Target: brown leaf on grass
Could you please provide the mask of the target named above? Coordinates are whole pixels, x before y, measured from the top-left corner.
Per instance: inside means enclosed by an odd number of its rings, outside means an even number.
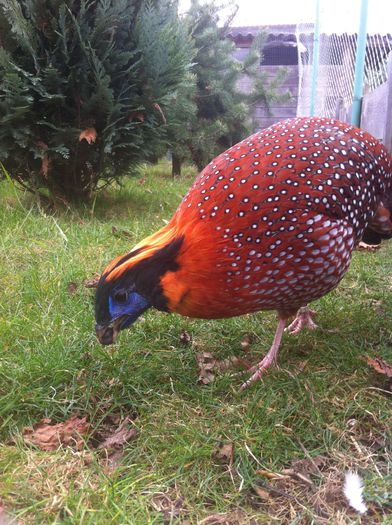
[[[251,339],[249,335],[245,335],[242,341],[241,342],[241,346],[242,350],[246,352],[250,349]]]
[[[85,279],[83,282],[84,287],[89,288],[96,288],[100,279],[101,275],[99,273],[95,273],[94,276],[88,279]]]
[[[87,128],[80,133],[79,138],[79,142],[83,140],[85,140],[90,144],[94,143],[96,141],[97,133],[96,129],[92,127],[91,128]]]
[[[198,520],[198,525],[257,525],[260,523],[254,519],[250,519],[242,510],[235,510],[230,512],[224,513],[215,513],[208,516],[199,521]]]
[[[270,497],[270,493],[264,488],[257,485],[253,487],[257,495],[258,496],[263,500],[268,500]]]
[[[136,428],[132,426],[132,422],[130,418],[126,417],[119,427],[110,434],[98,445],[97,449],[109,449],[122,447],[130,441],[136,438],[138,432]]]
[[[147,179],[144,177],[143,177],[139,179],[138,182],[139,185],[144,185],[146,183]]]
[[[287,478],[287,475],[285,475],[278,473],[265,470],[261,469],[257,469],[259,470],[256,470],[256,474],[271,480],[276,479],[282,479]]]
[[[117,237],[121,237],[123,236],[128,238],[132,237],[132,235],[129,231],[125,230],[120,230],[117,228],[118,227],[112,226],[112,234]]]
[[[372,367],[375,371],[388,377],[388,378],[392,378],[392,365],[383,360],[379,357],[374,358],[368,357],[366,359],[367,364]]]
[[[191,343],[192,339],[191,335],[185,330],[182,330],[180,334],[180,342],[184,344],[188,344]]]
[[[51,419],[45,418],[31,427],[25,428],[22,433],[24,441],[28,444],[34,445],[45,451],[51,451],[55,450],[61,446],[70,446],[76,449],[82,449],[84,441],[82,437],[89,433],[90,426],[86,417],[80,418],[76,414],[63,423],[52,424]]]
[[[245,369],[249,369],[251,365],[245,360],[235,356],[229,357],[223,360],[216,360],[211,352],[204,351],[196,354],[196,358],[199,370],[198,383],[206,385],[212,383],[215,379],[216,372],[223,372],[228,369],[234,367],[241,367]]]
[[[294,471],[309,475],[316,474],[314,475],[320,474],[321,468],[325,465],[326,459],[322,456],[316,456],[314,457],[309,457],[302,459],[296,459],[291,461],[291,466]]]
[[[223,442],[219,443],[216,449],[213,454],[213,458],[218,461],[222,463],[228,464],[232,464],[234,456],[234,444],[231,442]]]
[[[69,295],[74,295],[76,293],[78,286],[78,284],[74,282],[69,282],[67,286],[67,291]]]
[[[215,379],[214,369],[215,365],[215,359],[210,352],[201,352],[196,355],[197,362],[199,371],[198,383],[206,385],[212,383]]]
[[[184,497],[179,497],[175,499],[172,498],[167,494],[160,492],[153,494],[151,501],[152,506],[156,511],[161,512],[164,516],[164,520],[171,520],[174,518],[179,516],[184,509]]]
[[[305,474],[301,472],[294,469],[283,469],[282,472],[283,475],[287,475],[296,479],[310,486],[311,487],[315,486],[314,485],[311,479]]]

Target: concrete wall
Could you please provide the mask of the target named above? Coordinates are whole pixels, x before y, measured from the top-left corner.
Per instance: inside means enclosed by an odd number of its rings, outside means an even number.
[[[388,73],[388,80],[372,92],[365,95],[362,102],[361,123],[361,127],[368,131],[383,142],[388,149],[392,152],[392,52],[389,56],[387,69]]]
[[[387,65],[388,77],[387,81],[373,91],[364,95],[362,103],[361,118],[361,127],[376,137],[392,152],[392,52],[389,56]],[[338,104],[336,110],[336,118],[346,122],[351,122],[351,107],[347,108]]]

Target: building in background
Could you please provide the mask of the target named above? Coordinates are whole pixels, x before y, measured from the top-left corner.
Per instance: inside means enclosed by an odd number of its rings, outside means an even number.
[[[265,33],[266,37],[260,69],[268,83],[275,80],[278,72],[283,67],[286,71],[283,82],[276,88],[277,93],[283,95],[288,93],[292,95],[281,102],[272,102],[270,108],[261,105],[255,106],[254,117],[254,131],[260,130],[286,118],[295,117],[297,108],[299,78],[298,55],[296,32],[296,24],[280,25],[236,27],[230,28],[227,37],[232,40],[235,45],[234,57],[242,62],[246,57],[256,36],[261,33]],[[239,87],[247,93],[251,90],[250,79],[244,76]]]

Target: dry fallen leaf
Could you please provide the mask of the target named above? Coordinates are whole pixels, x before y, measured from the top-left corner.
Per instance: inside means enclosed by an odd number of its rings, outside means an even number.
[[[224,463],[228,464],[232,464],[234,455],[234,444],[231,442],[223,442],[219,443],[216,449],[213,454],[213,458],[218,461]]]
[[[243,351],[247,352],[250,348],[251,339],[249,335],[245,335],[242,341],[241,342],[241,347]]]
[[[314,485],[311,479],[305,474],[301,472],[297,471],[293,469],[283,469],[282,472],[283,475],[287,475],[296,479],[312,487],[314,486]]]
[[[74,282],[69,282],[67,286],[67,291],[69,295],[74,295],[76,293],[78,286],[78,284]]]
[[[255,487],[254,485],[254,489],[257,495],[263,500],[265,500],[269,499],[270,495],[270,494],[266,489],[256,485]]]
[[[88,434],[90,427],[86,417],[80,418],[77,416],[72,416],[66,421],[61,423],[53,424],[49,418],[45,418],[31,427],[25,428],[22,433],[25,442],[36,446],[45,451],[51,451],[55,450],[61,446],[71,446],[77,449],[81,449],[84,443],[83,436]]]
[[[96,129],[92,127],[93,128],[87,128],[80,133],[79,137],[79,141],[85,140],[90,144],[94,143],[96,139],[97,135]]]
[[[239,358],[235,356],[229,357],[223,360],[216,360],[211,352],[204,351],[196,354],[196,358],[199,370],[198,382],[201,384],[211,384],[215,379],[215,374],[217,371],[222,372],[233,367],[241,367],[248,370],[251,366],[246,360]]]
[[[180,334],[180,342],[184,344],[189,344],[192,340],[192,338],[190,334],[185,330],[182,330]]]
[[[138,432],[136,428],[132,426],[132,422],[130,418],[126,417],[116,430],[106,437],[103,442],[99,444],[98,449],[108,449],[122,447],[137,436]]]
[[[196,355],[197,362],[199,369],[199,373],[198,382],[205,385],[209,384],[213,382],[215,378],[215,374],[213,372],[215,365],[215,359],[210,352],[201,352]]]
[[[122,237],[120,236],[129,237],[127,238],[132,237],[132,235],[129,231],[125,230],[118,230],[118,228],[114,226],[112,226],[112,234],[117,237]]]
[[[178,517],[183,510],[184,502],[184,498],[180,497],[175,499],[173,499],[167,494],[160,492],[154,494],[151,500],[151,504],[156,511],[163,513],[165,520],[172,520],[172,518]]]
[[[368,357],[366,359],[368,365],[372,367],[375,371],[381,374],[385,375],[389,378],[392,378],[392,365],[391,365],[384,360],[378,357],[374,358],[375,359]]]
[[[268,479],[283,479],[288,477],[279,473],[272,472],[261,469],[257,469],[259,470],[256,470],[256,474],[260,475]]]
[[[218,513],[212,514],[198,521],[198,525],[252,525],[257,522],[252,521],[254,520],[249,521],[249,519],[243,511],[239,510],[235,510],[227,513]]]
[[[89,279],[85,279],[83,282],[83,285],[87,288],[96,288],[100,279],[101,275],[97,273],[95,273],[93,277]]]

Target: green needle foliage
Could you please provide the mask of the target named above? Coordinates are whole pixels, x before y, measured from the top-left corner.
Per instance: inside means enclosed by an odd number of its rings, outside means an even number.
[[[0,0],[0,158],[11,177],[30,190],[41,192],[43,188],[53,197],[69,200],[88,199],[93,191],[127,172],[140,162],[153,159],[165,150],[165,108],[188,73],[192,60],[192,46],[188,33],[179,23],[176,3],[171,0],[150,1],[140,0]]]
[[[261,34],[255,39],[246,59],[242,63],[233,56],[234,44],[226,37],[233,17],[229,17],[222,26],[220,20],[223,7],[213,2],[202,4],[197,0],[192,0],[189,12],[184,16],[184,21],[193,40],[196,51],[195,65],[192,71],[196,78],[196,87],[190,84],[183,86],[175,110],[169,121],[169,135],[171,140],[173,157],[173,175],[180,174],[182,161],[191,160],[201,170],[215,156],[244,138],[252,132],[252,118],[255,104],[262,104],[267,108],[272,100],[283,99],[276,91],[285,76],[283,70],[273,82],[268,81],[260,70],[261,52],[265,36]],[[246,92],[240,88],[240,80],[246,77],[249,81],[250,89]]]

